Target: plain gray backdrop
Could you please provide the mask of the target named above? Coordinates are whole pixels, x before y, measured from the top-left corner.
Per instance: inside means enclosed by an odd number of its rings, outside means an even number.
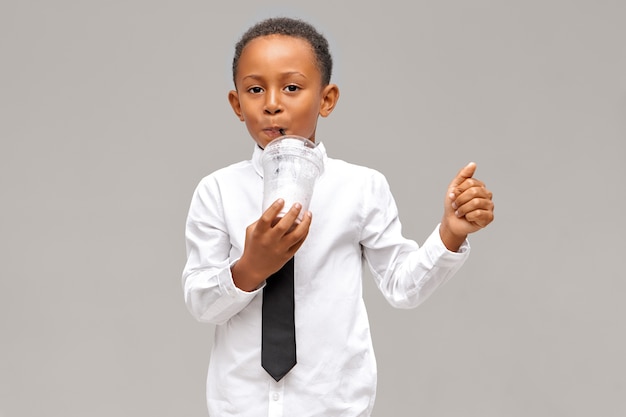
[[[472,256],[459,274],[417,310],[391,309],[366,275],[365,292],[379,368],[376,416],[564,416],[626,416],[626,285],[623,265],[626,114],[626,3],[622,1],[471,1],[459,0],[423,2],[251,1],[232,2],[139,0],[93,1],[0,0],[0,417],[205,416],[205,380],[213,327],[195,322],[184,306],[180,276],[184,263],[184,223],[192,192],[201,177],[227,164],[249,158],[253,143],[227,103],[233,45],[244,30],[262,18],[277,15],[305,18],[329,38],[336,63],[334,78],[342,93],[336,112],[319,123],[318,135],[332,156],[376,168],[386,174],[398,203],[405,234],[421,243],[440,219],[446,185],[467,161],[478,162],[477,174],[495,194],[496,220],[488,229],[471,236]]]

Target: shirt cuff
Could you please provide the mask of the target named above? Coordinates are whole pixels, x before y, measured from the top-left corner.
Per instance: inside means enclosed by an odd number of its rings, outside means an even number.
[[[232,275],[232,267],[239,261],[239,257],[230,263],[229,267],[223,271],[218,275],[218,279],[219,285],[222,291],[226,294],[233,298],[250,299],[252,298],[263,289],[265,285],[265,281],[256,289],[252,291],[245,291],[237,287],[234,282]]]
[[[448,262],[455,263],[463,259],[468,257],[471,248],[468,240],[466,238],[457,252],[450,251],[445,245],[441,239],[439,230],[441,225],[439,223],[436,228],[426,240],[423,246],[429,255],[429,259],[437,259],[439,263],[447,264]]]

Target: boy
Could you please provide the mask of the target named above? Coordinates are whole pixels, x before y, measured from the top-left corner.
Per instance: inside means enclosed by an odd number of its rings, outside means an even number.
[[[492,195],[481,182],[471,177],[476,169],[473,163],[461,169],[448,188],[442,221],[421,247],[401,235],[397,209],[384,176],[373,170],[326,157],[324,144],[316,145],[324,154],[324,172],[318,180],[310,206],[301,223],[295,221],[301,207],[297,202],[279,222],[274,222],[284,203],[280,199],[261,214],[263,184],[260,160],[264,147],[272,140],[287,133],[314,140],[318,116],[328,117],[339,99],[339,88],[330,82],[332,63],[326,39],[307,23],[295,19],[279,18],[264,20],[248,30],[236,45],[233,69],[235,89],[228,94],[229,103],[256,143],[252,159],[223,168],[202,179],[193,196],[186,225],[187,261],[183,274],[185,302],[196,319],[217,325],[208,373],[207,399],[210,416],[370,416],[373,407],[376,388],[376,365],[362,293],[362,259],[368,263],[379,289],[392,305],[401,308],[414,308],[457,271],[470,252],[465,236],[488,225],[493,219]],[[281,378],[272,378],[261,365],[263,293],[271,277],[293,258],[297,363]]]

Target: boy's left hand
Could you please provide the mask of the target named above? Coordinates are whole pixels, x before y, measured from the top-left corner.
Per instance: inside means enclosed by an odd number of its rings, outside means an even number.
[[[476,169],[476,164],[472,162],[459,171],[457,175],[449,185],[444,204],[444,213],[440,230],[440,234],[443,242],[447,248],[456,252],[468,235],[485,227],[494,220],[494,204],[492,200],[492,192],[488,190],[483,182],[473,177]]]

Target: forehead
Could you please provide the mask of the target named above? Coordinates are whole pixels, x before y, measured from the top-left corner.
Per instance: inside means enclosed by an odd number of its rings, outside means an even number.
[[[309,42],[304,39],[296,37],[283,35],[269,35],[256,38],[250,41],[243,49],[238,64],[238,71],[240,76],[244,72],[252,71],[253,72],[259,69],[269,67],[277,70],[286,69],[285,66],[293,67],[301,71],[314,72],[319,73],[313,49]]]

